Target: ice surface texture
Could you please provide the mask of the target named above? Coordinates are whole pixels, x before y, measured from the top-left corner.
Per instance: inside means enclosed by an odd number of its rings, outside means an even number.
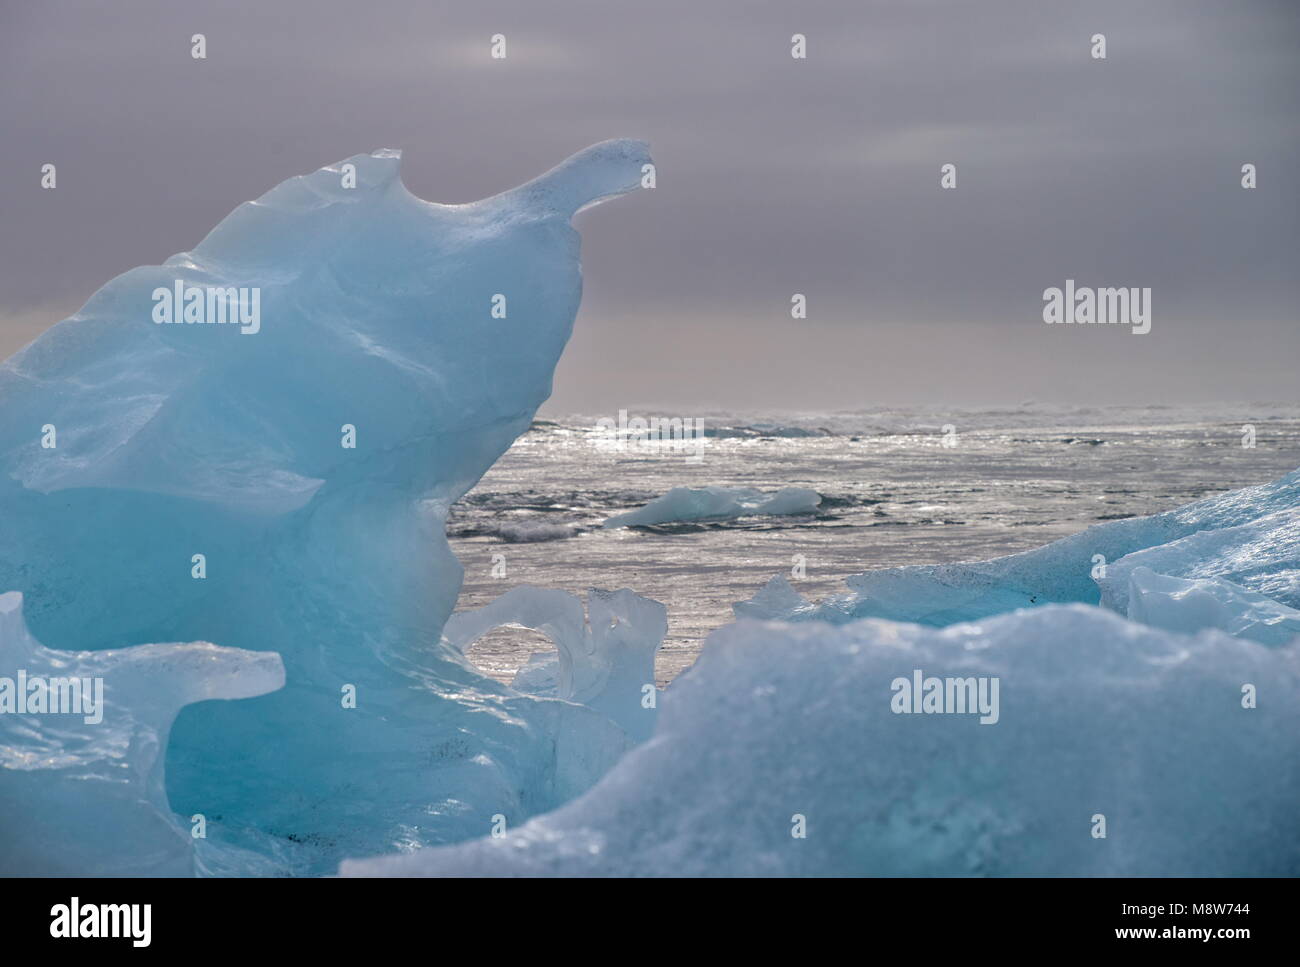
[[[1300,610],[1294,609],[1221,578],[1185,579],[1158,574],[1145,567],[1137,566],[1128,570],[1127,616],[1132,620],[1174,631],[1191,632],[1212,628],[1265,644],[1282,645],[1300,637]]]
[[[734,607],[737,617],[843,622],[866,617],[881,617],[936,626],[978,619],[1024,607],[1063,602],[1102,603],[1124,613],[1127,606],[1128,570],[1139,565],[1164,574],[1187,577],[1221,577],[1268,596],[1289,607],[1300,607],[1300,473],[1300,469],[1271,483],[1212,497],[1154,516],[1107,522],[1034,550],[982,562],[898,567],[864,573],[845,579],[851,591],[815,604],[799,595],[782,575],[775,578],[753,598]]]
[[[1123,612],[1129,602],[1127,595],[1133,573],[1140,568],[1167,575],[1191,579],[1215,579],[1232,583],[1292,607],[1300,607],[1300,505],[1267,514],[1255,520],[1233,526],[1204,530],[1173,541],[1130,553],[1109,566],[1097,582],[1101,588],[1102,604]]]
[[[649,736],[655,721],[655,705],[646,705],[647,689],[653,689],[655,680],[655,656],[667,632],[667,611],[664,605],[625,589],[614,592],[592,589],[588,592],[588,613],[585,617],[580,599],[563,591],[522,586],[511,590],[479,610],[454,614],[445,627],[445,637],[462,653],[483,633],[503,625],[543,631],[558,647],[554,672],[546,659],[530,661],[515,679],[512,687],[523,692],[548,695],[597,709],[622,726],[631,738],[639,741]]]
[[[217,647],[208,643],[154,644],[100,651],[58,651],[44,647],[29,634],[23,619],[21,593],[0,594],[0,679],[12,694],[21,673],[26,684],[37,678],[42,688],[52,680],[78,681],[79,693],[90,699],[90,715],[64,708],[54,714],[54,701],[46,701],[38,714],[21,714],[13,707],[0,716],[0,870],[8,875],[97,874],[191,875],[198,871],[190,825],[171,813],[163,787],[162,753],[172,724],[181,706],[206,700],[246,698],[273,691],[284,685],[284,667],[276,654]],[[225,861],[240,862],[246,858],[234,855]]]
[[[591,791],[558,811],[534,818],[505,837],[343,865],[346,874],[594,875],[975,874],[1295,874],[1300,871],[1300,768],[1300,664],[1296,648],[1271,648],[1214,632],[1191,638],[1134,624],[1107,610],[1083,605],[1054,605],[940,629],[870,619],[845,626],[740,622],[714,632],[697,662],[666,689],[653,739],[635,748]],[[975,714],[896,714],[891,683],[918,670],[935,677],[999,678],[999,721],[983,726]],[[1242,707],[1242,686],[1258,687],[1258,708]],[[1094,838],[1098,815],[1105,816],[1105,838]],[[791,835],[802,816],[806,838]]]
[[[822,499],[817,492],[807,488],[788,487],[770,494],[749,488],[729,488],[712,486],[700,488],[676,487],[639,509],[609,518],[603,524],[604,528],[630,527],[682,521],[728,519],[756,515],[783,515],[815,513]]]
[[[446,206],[422,202],[401,184],[398,152],[384,149],[289,180],[229,215],[192,251],[120,275],[0,369],[0,589],[24,592],[29,627],[52,647],[111,650],[146,641],[202,641],[283,655],[287,686],[272,694],[238,703],[201,703],[180,714],[167,755],[167,791],[176,812],[209,815],[208,835],[266,851],[268,836],[296,872],[333,871],[340,857],[478,835],[499,812],[511,821],[561,802],[593,781],[626,746],[623,731],[591,710],[516,694],[479,674],[439,638],[459,591],[462,572],[443,535],[446,510],[506,450],[550,393],[553,368],[570,334],[580,297],[579,238],[569,218],[584,206],[638,188],[649,157],[644,143],[622,139],[594,145],[521,188],[473,204]],[[152,293],[186,284],[260,290],[260,331],[219,324],[157,324]],[[34,804],[6,815],[5,822],[34,823]],[[206,557],[206,579],[191,577],[195,554]],[[55,449],[40,446],[46,425],[58,432]],[[491,316],[496,295],[505,296],[506,318]],[[355,449],[342,446],[345,425],[355,428]]]

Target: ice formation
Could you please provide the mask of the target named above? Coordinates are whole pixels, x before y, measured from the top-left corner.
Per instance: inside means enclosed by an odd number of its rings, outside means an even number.
[[[1300,770],[1300,651],[1270,647],[1212,632],[1190,637],[1131,623],[1104,608],[1057,604],[940,629],[870,619],[844,626],[739,622],[714,632],[697,662],[667,688],[654,738],[634,749],[586,795],[499,838],[344,864],[345,875],[440,875],[1133,874],[1294,874],[1300,870]],[[981,726],[978,714],[900,714],[894,711],[894,679],[911,679],[919,669],[926,677],[1000,680],[997,724]],[[1244,688],[1258,689],[1258,707],[1245,707]]]
[[[289,180],[226,217],[194,250],[110,280],[78,311],[0,367],[0,589],[24,592],[28,625],[44,641],[82,650],[115,649],[145,641],[206,641],[283,656],[285,688],[245,702],[191,705],[176,719],[166,756],[167,794],[176,813],[209,815],[208,838],[274,855],[285,872],[333,872],[340,857],[461,839],[488,830],[496,813],[512,821],[560,803],[590,785],[623,751],[624,731],[590,708],[518,694],[483,677],[440,640],[462,579],[443,532],[447,510],[525,429],[551,389],[552,371],[570,334],[580,297],[579,238],[569,218],[587,205],[640,188],[649,157],[644,143],[620,139],[591,146],[530,183],[477,203],[445,206],[414,198],[399,178],[399,152],[383,149]],[[18,803],[5,822],[35,822],[35,804]]]
[[[1292,607],[1300,607],[1300,507],[1290,507],[1235,526],[1202,530],[1179,539],[1130,553],[1111,564],[1096,578],[1101,590],[1101,603],[1122,613],[1128,605],[1128,590],[1132,573],[1140,567],[1165,575],[1194,579],[1217,579],[1269,597]]]
[[[203,868],[196,859],[194,827],[170,811],[163,786],[162,750],[180,707],[205,700],[246,698],[274,691],[284,685],[284,669],[278,654],[217,647],[209,643],[153,644],[99,651],[59,651],[42,646],[27,630],[21,593],[0,593],[0,873],[12,875],[193,874]],[[254,857],[234,856],[225,862],[256,862]]]
[[[543,631],[558,648],[553,669],[548,655],[533,657],[511,684],[518,691],[558,698],[601,711],[638,741],[650,736],[655,720],[655,656],[667,632],[667,611],[664,605],[625,589],[614,592],[590,589],[586,616],[580,598],[562,591],[521,586],[508,592],[481,609],[452,615],[443,632],[449,643],[462,653],[481,635],[503,625]]]
[[[1286,644],[1300,637],[1300,610],[1294,609],[1219,577],[1187,579],[1158,574],[1145,567],[1137,566],[1126,571],[1129,582],[1127,597],[1127,615],[1130,620],[1169,630],[1191,632],[1213,628],[1263,644],[1276,645]]]
[[[1158,516],[1107,523],[1034,551],[974,564],[889,569],[849,580],[854,592],[814,604],[779,577],[735,610],[740,618],[781,618],[793,624],[743,620],[713,633],[697,663],[666,689],[655,731],[585,795],[500,837],[344,863],[347,875],[1075,874],[1080,875],[1226,874],[1293,875],[1300,871],[1300,771],[1300,639],[1293,638],[1299,471],[1270,484],[1221,495]],[[996,714],[927,714],[898,714],[893,685],[931,679],[998,697]],[[539,662],[520,673],[545,678]],[[878,613],[920,624],[863,617]]]
[[[1151,517],[1107,523],[1035,551],[978,563],[883,570],[850,578],[850,593],[814,604],[777,578],[736,613],[796,623],[737,622],[714,633],[698,663],[659,697],[653,657],[667,629],[664,606],[625,590],[587,597],[526,587],[449,621],[462,577],[443,532],[448,509],[525,429],[546,395],[581,295],[575,211],[639,186],[649,157],[640,141],[611,141],[589,148],[527,185],[472,205],[440,206],[417,200],[400,183],[397,152],[366,154],[287,182],[231,214],[193,251],[113,279],[76,314],[0,367],[0,592],[0,641],[0,873],[330,873],[373,874],[1298,873],[1299,865],[1300,643],[1290,638],[1300,600],[1300,474]],[[678,488],[608,526],[816,510],[815,492]],[[473,638],[503,624],[541,629],[556,643],[556,656],[534,656],[509,689],[481,675],[463,655]],[[972,684],[989,714],[899,714],[894,686],[927,679]],[[82,717],[7,705],[34,680],[103,681],[103,703]],[[482,839],[502,818],[514,832]]]
[[[826,620],[837,624],[870,616],[940,626],[1048,603],[1102,603],[1124,614],[1127,607],[1128,569],[1140,565],[1162,574],[1189,577],[1220,577],[1264,594],[1289,607],[1300,607],[1300,473],[1299,469],[1272,483],[1215,496],[1157,515],[1103,523],[1037,549],[981,562],[897,567],[863,573],[845,579],[851,591],[814,603],[797,594],[782,575],[774,578],[757,596],[734,606],[738,617],[790,620]]]
[[[785,515],[815,513],[822,499],[816,491],[806,488],[788,487],[771,494],[748,488],[728,488],[712,486],[701,488],[675,487],[639,509],[609,518],[602,524],[606,528],[631,527],[683,521],[733,519],[744,516],[767,515]]]

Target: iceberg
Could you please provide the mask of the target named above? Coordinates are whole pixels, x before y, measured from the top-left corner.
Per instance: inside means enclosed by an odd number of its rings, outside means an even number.
[[[277,858],[280,873],[332,873],[341,857],[453,841],[482,833],[499,813],[514,821],[559,804],[591,784],[626,749],[626,732],[601,713],[572,703],[519,694],[484,677],[441,640],[463,578],[445,537],[446,511],[530,425],[571,331],[581,292],[576,211],[641,187],[650,156],[640,141],[614,140],[591,146],[524,186],[472,204],[440,205],[417,199],[401,183],[399,151],[376,150],[289,180],[232,212],[192,250],[114,278],[80,309],[0,367],[0,589],[24,594],[27,624],[37,638],[82,652],[112,651],[149,641],[201,641],[282,656],[285,687],[241,702],[199,702],[180,711],[165,752],[166,797],[177,813],[223,817],[208,824],[208,839]],[[36,823],[34,800],[13,802],[6,821]],[[112,831],[108,819],[85,827],[88,835]],[[10,754],[28,754],[20,734]]]
[[[822,499],[816,491],[806,488],[788,487],[771,494],[748,488],[728,488],[712,486],[701,488],[675,487],[639,509],[609,518],[602,524],[605,529],[701,520],[721,520],[760,515],[789,515],[815,513]]]
[[[453,614],[463,575],[445,537],[448,510],[532,422],[572,328],[582,289],[575,212],[638,188],[651,162],[644,143],[622,139],[591,146],[530,183],[471,205],[436,205],[413,197],[401,183],[398,151],[374,151],[290,180],[230,214],[192,251],[125,273],[0,368],[0,625],[0,873],[139,875],[705,874],[1296,874],[1299,870],[1300,644],[1291,635],[1300,601],[1300,473],[1147,518],[1115,521],[1027,553],[967,564],[888,569],[849,578],[849,593],[812,603],[776,577],[710,637],[697,664],[659,693],[653,667],[667,627],[665,606],[631,591],[514,589],[480,609]],[[815,512],[822,498],[810,489],[676,488],[605,527]],[[500,626],[540,629],[556,650],[533,656],[508,687],[483,675],[465,655],[474,639]],[[507,540],[562,539],[569,529],[527,527],[497,534]]]
[[[1300,648],[1271,648],[1211,631],[1191,637],[1144,626],[1092,605],[1050,605],[941,629],[869,619],[844,625],[742,621],[713,632],[696,664],[668,686],[653,739],[635,748],[585,795],[500,837],[342,864],[343,875],[703,876],[708,875],[1295,875],[1300,872],[1300,770]],[[895,688],[920,673],[956,681],[999,682],[996,722],[982,725],[979,714],[900,714]],[[1246,687],[1259,690],[1257,708],[1246,701]]]
[[[817,620],[842,623],[868,617],[878,617],[939,627],[1048,603],[1101,603],[1124,614],[1130,567],[1141,565],[1163,574],[1192,577],[1218,576],[1267,595],[1290,607],[1300,607],[1300,473],[1299,469],[1274,482],[1211,497],[1157,515],[1106,522],[1037,549],[979,562],[887,568],[846,577],[849,591],[815,603],[796,593],[783,576],[776,576],[758,595],[733,607],[738,617],[796,621]]]

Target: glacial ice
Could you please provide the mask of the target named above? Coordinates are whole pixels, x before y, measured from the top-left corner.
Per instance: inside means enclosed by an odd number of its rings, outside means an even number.
[[[118,649],[144,641],[206,641],[283,656],[285,688],[241,702],[201,702],[180,712],[166,751],[166,794],[176,813],[208,815],[208,839],[274,857],[280,872],[332,872],[341,857],[464,839],[489,829],[496,813],[515,821],[559,804],[591,784],[626,749],[626,733],[599,712],[570,703],[521,695],[482,676],[440,639],[463,576],[443,532],[447,510],[530,424],[570,333],[580,297],[579,238],[569,218],[592,203],[639,188],[649,157],[644,143],[620,139],[591,146],[524,186],[469,205],[434,205],[410,195],[399,177],[400,152],[379,150],[289,180],[230,214],[193,250],[112,279],[80,309],[0,367],[0,589],[24,593],[27,623],[39,639],[82,651]],[[257,327],[215,324],[198,309],[234,311],[235,305],[259,312]],[[155,311],[177,286],[199,296],[172,324]],[[37,825],[36,800],[14,803],[5,825]],[[88,836],[134,834],[105,821],[85,827]],[[167,847],[168,825],[159,839],[134,843],[141,857]],[[27,754],[20,735],[11,752]]]
[[[733,612],[738,619],[793,621],[810,620],[833,620],[828,612],[834,601],[843,600],[843,596],[838,596],[821,603],[815,603],[796,592],[784,574],[776,574],[747,601],[733,603]],[[852,620],[846,606],[838,617],[840,621]]]
[[[1270,596],[1289,607],[1300,607],[1300,473],[1298,469],[1274,482],[1211,497],[1157,515],[1106,522],[1037,549],[979,562],[887,568],[846,577],[850,591],[813,603],[797,593],[783,576],[774,577],[753,599],[735,604],[736,616],[794,621],[817,620],[841,623],[871,616],[936,626],[976,620],[1021,608],[1052,603],[1102,603],[1124,614],[1127,608],[1128,568],[1140,564],[1160,573],[1188,577],[1219,576]]]
[[[1127,617],[1131,620],[1168,630],[1192,633],[1204,629],[1218,629],[1232,635],[1268,645],[1286,644],[1300,637],[1300,611],[1219,577],[1187,579],[1158,574],[1143,566],[1136,566],[1126,570],[1129,583],[1127,598]]]
[[[804,514],[815,513],[822,499],[816,491],[807,488],[787,487],[769,495],[753,488],[730,488],[711,486],[700,488],[675,487],[639,509],[611,517],[604,522],[603,528],[616,528],[700,520],[736,519],[743,516]]]
[[[524,665],[519,668],[511,682],[511,686],[514,690],[527,694],[550,698],[559,697],[560,685],[560,663],[558,652],[538,652],[531,655]]]
[[[667,687],[653,740],[636,747],[585,795],[498,838],[342,864],[346,875],[595,875],[1220,874],[1295,875],[1300,869],[1300,769],[1300,648],[1272,648],[1214,632],[1185,636],[1147,627],[1090,605],[1051,605],[941,629],[870,619],[842,626],[742,621],[713,632],[696,664]],[[926,676],[999,679],[998,722],[982,726],[976,714],[897,714],[890,684],[919,670]],[[1258,688],[1258,707],[1243,708],[1243,685]],[[1103,816],[1105,838],[1094,836]]]
[[[231,214],[191,252],[122,275],[0,369],[0,585],[0,667],[0,710],[18,678],[103,679],[103,721],[31,711],[0,714],[0,873],[217,874],[331,873],[372,874],[1299,873],[1300,642],[1288,638],[1300,600],[1300,474],[1146,518],[1111,522],[1030,552],[978,563],[880,570],[849,579],[850,592],[815,604],[778,578],[735,611],[743,619],[712,634],[699,661],[661,694],[654,689],[654,657],[667,629],[664,606],[625,590],[587,595],[520,587],[479,610],[452,615],[462,576],[445,538],[446,513],[524,429],[547,394],[581,295],[575,211],[638,187],[649,155],[639,141],[596,144],[529,184],[471,205],[434,206],[405,191],[394,150],[359,156],[283,184]],[[815,511],[815,492],[679,488],[607,525]],[[895,714],[891,684],[921,673],[1000,683],[996,725],[970,715]],[[258,291],[258,326],[155,323],[154,294],[175,288]],[[542,629],[557,647],[524,665],[510,689],[478,673],[463,651],[478,635],[503,624]],[[484,836],[503,816],[512,832],[502,840]]]
[[[182,706],[213,699],[241,699],[272,692],[284,685],[285,671],[278,654],[220,647],[204,642],[144,645],[101,651],[62,651],[44,647],[29,633],[23,618],[23,595],[11,591],[0,595],[0,805],[0,871],[9,875],[192,875],[201,870],[191,825],[171,813],[164,790],[162,753],[175,717]],[[43,694],[41,705],[16,706],[18,691],[24,704]]]
[[[545,656],[522,667],[512,685],[518,691],[558,698],[600,711],[621,726],[637,742],[650,736],[655,720],[655,704],[645,704],[655,683],[655,656],[667,632],[667,610],[664,605],[625,589],[613,592],[596,589],[589,590],[586,616],[580,598],[559,590],[519,586],[507,592],[480,609],[454,614],[443,629],[448,643],[463,654],[480,635],[501,626],[529,628],[543,632],[556,644],[558,655],[554,668]]]
[[[1131,574],[1140,567],[1162,574],[1192,579],[1208,578],[1219,579],[1267,596],[1292,607],[1300,607],[1300,507],[1292,507],[1265,515],[1255,520],[1233,526],[1203,530],[1172,541],[1129,553],[1107,567],[1097,581],[1101,591],[1101,604],[1123,613],[1127,605]]]

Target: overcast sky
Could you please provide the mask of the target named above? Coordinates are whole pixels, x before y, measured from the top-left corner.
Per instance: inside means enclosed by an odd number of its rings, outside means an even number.
[[[524,182],[590,142],[624,135],[648,139],[658,166],[659,187],[581,214],[586,296],[548,411],[606,412],[647,404],[772,409],[855,408],[904,403],[1145,402],[1297,399],[1300,337],[1295,284],[1300,270],[1300,4],[1279,0],[1072,2],[1001,0],[783,2],[480,0],[212,0],[0,2],[0,357],[75,310],[110,277],[192,247],[228,211],[286,178],[376,147],[401,147],[407,187],[432,202],[467,202]],[[1082,285],[1151,287],[1152,331],[1044,324],[1042,291],[1070,278]],[[790,319],[792,293],[808,295],[809,319]],[[940,165],[957,164],[957,189],[940,189]],[[57,164],[58,188],[40,189],[40,166]],[[207,35],[207,60],[190,58],[191,34]],[[506,35],[508,58],[490,59],[489,37]],[[789,56],[794,32],[808,36],[806,60]],[[1258,188],[1241,188],[1242,164],[1257,164]],[[1106,35],[1106,60],[1089,56],[1093,33]]]

